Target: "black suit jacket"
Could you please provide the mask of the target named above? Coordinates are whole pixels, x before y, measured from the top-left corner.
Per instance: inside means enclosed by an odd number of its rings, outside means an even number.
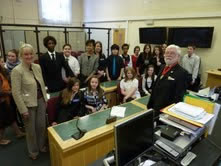
[[[161,109],[171,104],[176,103],[182,101],[187,88],[187,74],[188,74],[186,70],[182,68],[179,64],[177,64],[169,71],[163,76],[162,75],[163,70],[165,66],[166,65],[162,66],[162,67],[155,82],[153,86],[152,94],[151,95],[150,100],[147,106],[148,108],[152,108],[157,111],[157,114],[159,114],[160,109]]]
[[[65,88],[65,84],[62,78],[61,70],[63,66],[64,67],[66,72],[67,77],[70,76],[74,76],[74,75],[64,57],[62,53],[55,52],[56,59],[53,62],[48,53],[48,52],[41,56],[40,55],[39,61],[42,71],[43,76],[45,83],[45,84],[48,88],[49,92],[57,92],[62,90]]]

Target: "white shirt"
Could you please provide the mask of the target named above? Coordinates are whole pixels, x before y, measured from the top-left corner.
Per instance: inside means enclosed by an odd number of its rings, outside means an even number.
[[[131,91],[132,88],[136,88],[136,90],[133,96],[133,97],[140,98],[141,96],[140,97],[140,92],[138,90],[138,84],[139,84],[137,79],[136,78],[132,80],[127,80],[129,81],[125,82],[125,79],[121,80],[120,84],[120,88],[126,91],[127,94],[130,90]]]
[[[68,64],[70,68],[76,77],[80,72],[80,68],[78,60],[74,57],[70,55],[68,58],[65,56],[64,55],[65,60],[68,59]],[[65,70],[66,69],[62,68],[62,75],[63,81],[66,77]]]
[[[181,62],[181,66],[188,71],[189,74],[192,74],[192,79],[194,82],[197,77],[199,73],[200,59],[198,55],[197,57],[197,55],[193,53],[192,56],[189,57],[188,54],[184,55]]]
[[[54,58],[56,61],[56,52],[55,51],[51,53],[51,52],[48,51],[49,57],[50,55],[51,60],[53,60],[53,58],[51,54],[54,54]]]
[[[128,55],[130,60],[127,67],[133,67],[132,62],[132,56],[130,55]],[[120,56],[124,62],[124,60],[123,55],[120,55]]]

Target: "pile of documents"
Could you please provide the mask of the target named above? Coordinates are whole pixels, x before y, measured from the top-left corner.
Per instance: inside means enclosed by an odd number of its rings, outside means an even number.
[[[201,128],[207,127],[208,129],[207,131],[209,135],[211,133],[217,117],[218,113],[220,109],[220,105],[219,105],[215,103],[201,98],[188,95],[184,100],[184,102],[180,102],[176,104],[173,104],[167,107],[162,110],[160,110],[164,113],[160,115],[160,121],[161,121],[167,124],[175,127],[180,129],[186,133],[191,134],[197,134],[197,131]]]
[[[206,112],[203,108],[191,105],[183,102],[180,102],[176,104],[167,110],[175,114],[181,118],[183,118],[192,121],[200,123],[204,125],[211,120],[214,115]]]

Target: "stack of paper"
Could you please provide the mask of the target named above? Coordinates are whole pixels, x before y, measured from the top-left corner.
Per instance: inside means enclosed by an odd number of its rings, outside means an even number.
[[[213,130],[219,111],[221,107],[219,104],[212,102],[205,98],[203,98],[196,96],[190,95],[186,95],[184,98],[184,103],[173,104],[161,110],[161,111],[166,114],[162,114],[162,116],[160,116],[160,120],[165,123],[173,126],[179,128],[187,133],[189,133],[194,134],[199,128],[205,127],[208,129],[206,133],[207,134],[211,134]]]
[[[189,104],[181,102],[177,104],[176,104],[170,108],[169,107],[168,111],[173,113],[182,118],[202,124],[202,126],[206,124],[211,120],[214,115],[212,114],[210,114],[204,111],[204,109],[199,107],[193,106]]]
[[[204,109],[200,107],[194,106],[186,103],[180,102],[173,106],[174,107],[169,108],[169,111],[171,111],[187,118],[191,120],[196,120],[200,119],[204,117],[206,113]]]

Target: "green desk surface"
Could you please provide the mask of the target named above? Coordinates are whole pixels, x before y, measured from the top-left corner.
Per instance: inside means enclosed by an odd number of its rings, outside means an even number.
[[[49,98],[51,98],[59,96],[60,92],[52,92],[54,93],[49,93]]]
[[[106,120],[109,116],[110,112],[111,109],[109,107],[109,109],[93,114],[85,116],[81,118],[80,119],[78,123],[79,128],[84,129],[85,129],[88,131],[90,131],[96,129],[105,125]],[[71,138],[71,135],[76,132],[77,132],[76,125],[76,119],[69,121],[53,127],[54,129],[61,138],[64,142],[65,141]],[[125,116],[126,117],[141,111],[143,111],[143,109],[131,103],[126,103],[119,106],[126,107]],[[117,118],[120,119],[122,118]]]
[[[142,97],[138,99],[134,100],[137,102],[144,105],[147,105],[148,101],[149,103],[150,96],[146,96]]]
[[[111,80],[113,81],[109,81],[101,83],[101,86],[105,88],[110,88],[111,87],[118,86],[116,85],[120,82],[117,80]]]

